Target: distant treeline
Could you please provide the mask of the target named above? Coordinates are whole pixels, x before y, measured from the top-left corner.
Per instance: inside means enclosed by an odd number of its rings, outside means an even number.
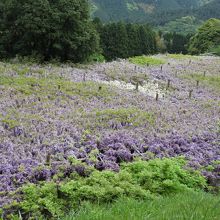
[[[106,59],[109,60],[115,59],[119,57],[122,58],[126,58],[139,55],[146,54],[153,54],[157,52],[156,34],[148,25],[132,24],[127,24],[119,22],[120,23],[112,23],[103,25],[99,19],[94,20],[95,25],[100,37],[100,46],[103,54]]]
[[[117,58],[126,58],[134,56],[154,54],[159,52],[180,53],[187,53],[187,45],[191,36],[187,34],[187,36],[175,33],[169,33],[163,34],[162,32],[156,33],[149,25],[145,24],[140,24],[124,23],[120,22],[116,23],[104,24],[97,18],[93,21],[98,32],[100,37],[100,45],[102,52],[104,56],[107,60],[111,60]]]
[[[126,58],[139,55],[145,55],[154,54],[159,52],[180,53],[187,53],[188,44],[191,36],[186,36],[174,33],[168,33],[164,34],[160,32],[155,32],[148,24],[115,23],[103,24],[98,18],[91,21],[90,17],[88,1],[86,0],[27,0],[0,0],[0,58],[13,58],[17,56],[24,57],[32,57],[36,58],[40,61],[47,61],[54,59],[62,62],[64,61],[81,62],[93,60],[98,60],[101,55],[107,60],[112,60],[118,58]]]

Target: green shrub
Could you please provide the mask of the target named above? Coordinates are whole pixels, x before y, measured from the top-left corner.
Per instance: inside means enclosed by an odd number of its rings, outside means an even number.
[[[105,62],[105,57],[101,54],[100,54],[94,53],[96,54],[92,54],[88,59],[89,62],[99,62],[100,63]]]
[[[220,20],[218,19],[212,18],[207,21],[200,27],[195,35],[190,39],[189,48],[189,52],[192,54],[199,54],[209,52],[211,48],[213,48],[220,44],[220,40],[219,36],[220,32]]]

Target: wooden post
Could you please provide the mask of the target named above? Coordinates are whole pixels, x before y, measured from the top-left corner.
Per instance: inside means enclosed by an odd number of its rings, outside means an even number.
[[[167,90],[170,86],[171,80],[169,78],[167,85]]]
[[[206,71],[204,71],[203,75],[205,78],[206,74]]]
[[[156,101],[160,100],[159,99],[159,95],[160,94],[156,93]]]
[[[138,91],[139,87],[139,83],[137,81],[135,90]]]
[[[189,98],[191,99],[192,98],[192,94],[193,90],[190,90],[189,93]]]
[[[49,152],[46,157],[46,165],[49,166],[51,165],[51,154]]]
[[[86,79],[86,73],[83,73],[83,80],[85,83]]]
[[[197,80],[196,82],[196,86],[198,89],[199,85],[199,80]]]

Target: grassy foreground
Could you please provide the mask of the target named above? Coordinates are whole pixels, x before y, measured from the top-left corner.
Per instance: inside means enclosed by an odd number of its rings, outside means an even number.
[[[111,205],[97,205],[89,203],[85,204],[78,213],[72,213],[62,220],[123,220],[188,220],[211,220],[220,219],[220,197],[216,197],[212,195],[203,193],[202,191],[197,193],[186,193],[178,194],[174,196],[166,197],[162,197],[158,199],[151,201],[140,201],[132,199],[120,199]]]

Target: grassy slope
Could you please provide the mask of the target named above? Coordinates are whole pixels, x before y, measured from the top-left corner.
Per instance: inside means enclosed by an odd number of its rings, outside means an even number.
[[[132,199],[120,199],[112,205],[103,206],[86,203],[79,213],[72,213],[63,220],[122,220],[142,220],[146,219],[153,220],[190,220],[211,220],[220,219],[220,198],[208,194],[202,193],[196,193],[190,194],[186,193],[184,194],[180,194],[170,197],[161,198],[157,200],[153,201],[139,201]]]

